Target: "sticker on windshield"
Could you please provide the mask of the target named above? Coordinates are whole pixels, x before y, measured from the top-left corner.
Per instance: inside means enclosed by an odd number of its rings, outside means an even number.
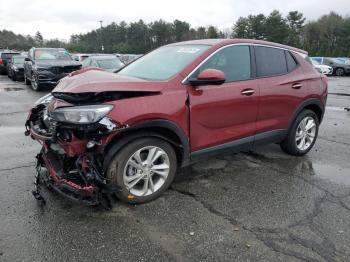
[[[189,53],[193,54],[198,52],[199,51],[201,50],[198,48],[188,47],[184,47],[180,49],[176,52],[183,53]]]

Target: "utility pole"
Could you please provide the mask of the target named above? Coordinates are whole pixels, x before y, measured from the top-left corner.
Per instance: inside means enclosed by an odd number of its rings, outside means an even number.
[[[104,46],[103,43],[102,34],[102,30],[103,24],[102,26],[103,21],[102,20],[98,21],[100,22],[100,27],[101,31],[100,29],[101,33],[100,35],[101,35],[100,37],[101,39],[101,50],[103,54],[104,50]]]

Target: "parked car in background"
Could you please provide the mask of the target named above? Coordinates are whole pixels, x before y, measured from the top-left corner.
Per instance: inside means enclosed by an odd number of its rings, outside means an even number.
[[[90,56],[86,59],[83,61],[82,66],[85,67],[97,67],[105,70],[110,72],[114,72],[118,70],[124,66],[124,64],[119,58],[114,55],[99,55],[97,56]]]
[[[332,75],[333,73],[333,68],[331,66],[325,65],[320,64],[318,61],[312,58],[310,59],[313,65],[317,71],[325,75]]]
[[[20,53],[16,51],[8,50],[2,50],[0,53],[0,74],[7,74],[8,67],[7,65],[13,55],[19,55]]]
[[[346,57],[338,57],[337,59],[341,61],[346,64],[350,64],[350,58]]]
[[[71,54],[71,55],[73,59],[74,60],[79,62],[83,62],[84,60],[90,56],[90,54]]]
[[[101,199],[108,199],[108,194],[115,193],[121,200],[131,203],[143,203],[156,199],[169,187],[175,176],[178,167],[184,166],[201,157],[207,157],[214,154],[250,150],[256,146],[267,143],[278,143],[286,153],[300,157],[308,153],[315,143],[323,116],[327,97],[327,78],[315,71],[305,51],[287,46],[264,41],[241,39],[208,39],[176,43],[161,47],[147,54],[113,74],[98,69],[80,70],[62,80],[50,94],[40,99],[31,110],[26,123],[27,135],[40,142],[43,148],[37,156],[38,166],[43,166],[47,172],[39,173],[50,186],[72,199],[92,205],[100,203]]]
[[[311,59],[316,61],[322,64],[330,66],[333,68],[333,74],[337,75],[338,76],[343,76],[349,74],[350,74],[350,64],[347,64],[343,62],[343,61],[336,58],[326,57],[311,57]]]
[[[31,85],[33,90],[38,91],[43,88],[56,85],[60,79],[66,76],[70,73],[81,68],[81,63],[73,60],[67,50],[60,48],[31,48],[29,51],[28,56],[25,60],[24,67],[24,80],[27,85]]]
[[[13,55],[8,65],[8,77],[15,81],[24,79],[24,61],[26,57],[26,56],[17,55]]]
[[[122,62],[126,65],[132,62],[142,56],[142,54],[116,54]]]

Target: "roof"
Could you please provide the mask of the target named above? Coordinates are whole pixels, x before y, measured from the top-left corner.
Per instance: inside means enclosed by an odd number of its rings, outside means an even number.
[[[89,56],[89,58],[100,59],[107,59],[107,58],[109,59],[114,58],[119,59],[114,55],[93,55]]]
[[[276,43],[267,41],[251,39],[201,39],[199,40],[194,40],[186,41],[170,44],[171,45],[204,45],[217,46],[219,47],[231,44],[238,44],[243,43],[260,45],[264,45],[282,48],[295,51],[295,52],[299,52],[307,55],[307,51],[286,45]]]

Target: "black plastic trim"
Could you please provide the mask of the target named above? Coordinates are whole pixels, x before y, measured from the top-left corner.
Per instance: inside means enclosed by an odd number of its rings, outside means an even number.
[[[294,121],[301,111],[305,109],[307,106],[311,105],[315,105],[320,109],[321,113],[321,118],[319,119],[319,123],[321,123],[324,115],[325,109],[325,107],[319,99],[315,98],[311,98],[302,102],[295,111],[294,110],[293,116],[290,121],[288,127],[288,131],[292,125]]]
[[[283,141],[283,139],[287,136],[288,132],[288,130],[286,129],[277,129],[279,130],[274,130],[256,134],[253,145],[254,147],[260,145],[273,143],[277,143]]]
[[[191,160],[195,160],[199,158],[206,157],[223,153],[228,152],[238,152],[252,149],[253,144],[254,140],[254,136],[250,136],[248,137],[239,139],[222,144],[203,149],[195,151],[191,153]]]
[[[113,144],[111,148],[106,149],[108,152],[105,158],[104,169],[108,163],[118,151],[132,141],[138,138],[142,137],[151,136],[160,138],[165,140],[172,144],[180,147],[182,151],[182,158],[180,164],[181,166],[185,166],[189,164],[190,147],[188,138],[181,128],[171,121],[162,119],[155,120],[150,120],[122,130],[115,139],[116,143]],[[179,144],[167,137],[157,132],[156,128],[162,128],[167,129],[171,131],[176,134],[179,139],[181,144]],[[155,129],[150,132],[149,128]],[[119,138],[122,136],[121,140]]]

